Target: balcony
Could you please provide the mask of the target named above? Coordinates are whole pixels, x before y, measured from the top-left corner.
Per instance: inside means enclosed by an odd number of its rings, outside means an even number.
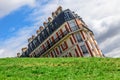
[[[34,56],[39,57],[45,52],[58,42],[65,36],[70,32],[67,31],[65,31],[55,39],[54,40],[53,42],[52,42],[42,50],[41,49],[40,53],[37,54]]]
[[[78,26],[74,26],[70,28],[72,29],[70,30],[75,31],[79,29],[79,27]]]

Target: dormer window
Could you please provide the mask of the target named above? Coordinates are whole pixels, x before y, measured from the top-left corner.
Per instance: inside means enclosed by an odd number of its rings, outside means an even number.
[[[45,22],[43,23],[44,27],[47,27],[49,25]]]
[[[32,38],[29,38],[28,40],[29,44],[32,40]]]
[[[52,18],[50,16],[48,19],[49,22],[52,22]]]
[[[44,36],[44,31],[42,31],[42,35]]]
[[[36,48],[37,44],[36,46],[37,40],[33,40],[33,44],[34,44]]]
[[[54,20],[57,15],[56,14],[56,13],[52,12],[52,16]]]
[[[38,36],[38,40],[41,44],[40,36]]]
[[[32,43],[30,43],[30,47],[33,51]]]
[[[64,17],[66,21],[70,20],[70,16],[68,11],[64,12],[65,17]]]
[[[44,29],[43,26],[40,26],[39,28],[40,32]]]
[[[50,34],[49,29],[47,26],[46,31],[47,29],[48,34]]]
[[[36,31],[37,35],[40,33],[40,30],[38,30]]]

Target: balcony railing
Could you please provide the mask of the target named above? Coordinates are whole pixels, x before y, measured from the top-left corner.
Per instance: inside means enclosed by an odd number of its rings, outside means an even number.
[[[54,40],[53,42],[52,42],[43,49],[38,53],[36,53],[35,57],[39,57],[49,49],[59,41],[65,36],[69,33],[69,31],[65,31],[55,39]],[[72,30],[72,32],[77,30],[80,29],[76,26],[71,28]]]
[[[75,31],[79,29],[78,26],[74,26],[70,28],[72,29],[70,30]]]
[[[55,39],[54,40],[53,42],[52,42],[42,50],[41,49],[40,53],[36,54],[36,57],[39,57],[45,52],[49,49],[55,44],[59,41],[65,36],[69,33],[69,31],[65,31]]]

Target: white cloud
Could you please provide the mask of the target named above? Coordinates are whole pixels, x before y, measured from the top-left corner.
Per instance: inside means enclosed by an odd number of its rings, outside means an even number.
[[[3,49],[0,49],[0,58],[1,56],[2,54],[3,56],[4,50]]]
[[[35,4],[35,0],[9,0],[11,1],[5,0],[0,0],[0,18],[4,17],[5,16],[18,9],[23,6],[27,5],[31,7],[33,7]]]
[[[120,47],[118,48],[116,48],[112,50],[109,54],[105,54],[105,56],[110,57],[116,58],[120,57],[119,53],[120,55]]]
[[[24,47],[26,47],[28,42],[27,41],[28,38],[31,37],[32,34],[35,33],[37,27],[36,26],[32,26],[30,27],[26,27],[22,28],[14,33],[16,35],[11,37],[11,38],[4,40],[4,42],[2,41],[0,41],[0,44],[3,46],[0,46],[0,57],[15,57],[18,52],[21,52],[21,48]]]

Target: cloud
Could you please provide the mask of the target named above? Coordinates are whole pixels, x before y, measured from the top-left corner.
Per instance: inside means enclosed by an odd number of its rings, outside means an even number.
[[[34,9],[32,13],[30,13],[28,18],[27,19],[27,20],[31,20],[33,21],[33,25],[42,25],[43,22],[46,21],[49,16],[51,16],[52,11],[55,11],[58,6],[61,5],[62,5],[64,9],[66,9],[68,8],[77,13],[81,16],[86,23],[90,29],[92,29],[94,33],[100,47],[105,55],[111,57],[120,57],[120,45],[117,43],[119,43],[120,35],[120,26],[119,28],[120,22],[120,4],[119,6],[120,0],[83,0],[85,1],[81,0],[46,0],[42,1],[40,0],[36,0],[36,3],[35,0],[11,0],[11,2],[6,4],[9,6],[3,7],[4,5],[1,6],[1,0],[0,3],[0,10],[2,13],[0,12],[0,17],[3,17],[16,10],[22,6],[26,5],[30,6],[34,6]],[[33,35],[36,31],[37,27],[32,27],[26,27],[16,31],[16,36],[11,36],[11,38],[5,40],[5,42],[0,44],[5,45],[0,47],[0,53],[3,53],[3,50],[5,54],[4,56],[15,56],[18,51],[24,46],[27,46],[27,38],[29,38],[32,33]],[[4,3],[8,0],[2,0],[2,3]],[[3,55],[4,54],[0,55],[1,56],[3,56]],[[16,7],[16,8],[13,7],[17,6]],[[18,5],[19,4],[21,5]]]
[[[4,52],[4,50],[2,49],[0,49],[0,58],[1,56]]]
[[[32,34],[35,33],[35,32],[37,28],[36,26],[31,26],[27,27],[24,27],[14,33],[15,36],[10,37],[10,38],[3,41],[0,41],[0,44],[3,46],[0,46],[0,57],[15,57],[16,55],[16,53],[21,52],[21,48],[24,47],[26,47],[28,42],[27,41],[28,38],[31,37]]]
[[[119,54],[120,54],[120,47],[113,49],[111,52],[109,52],[109,54],[105,54],[105,56],[107,56],[107,57],[113,57],[113,58],[117,58],[120,57],[120,55]],[[119,53],[119,54],[118,54]]]
[[[0,18],[1,18],[9,14],[14,11],[19,9],[21,7],[26,5],[30,7],[36,6],[35,5],[35,0],[9,0],[11,1],[5,0],[0,0]]]

